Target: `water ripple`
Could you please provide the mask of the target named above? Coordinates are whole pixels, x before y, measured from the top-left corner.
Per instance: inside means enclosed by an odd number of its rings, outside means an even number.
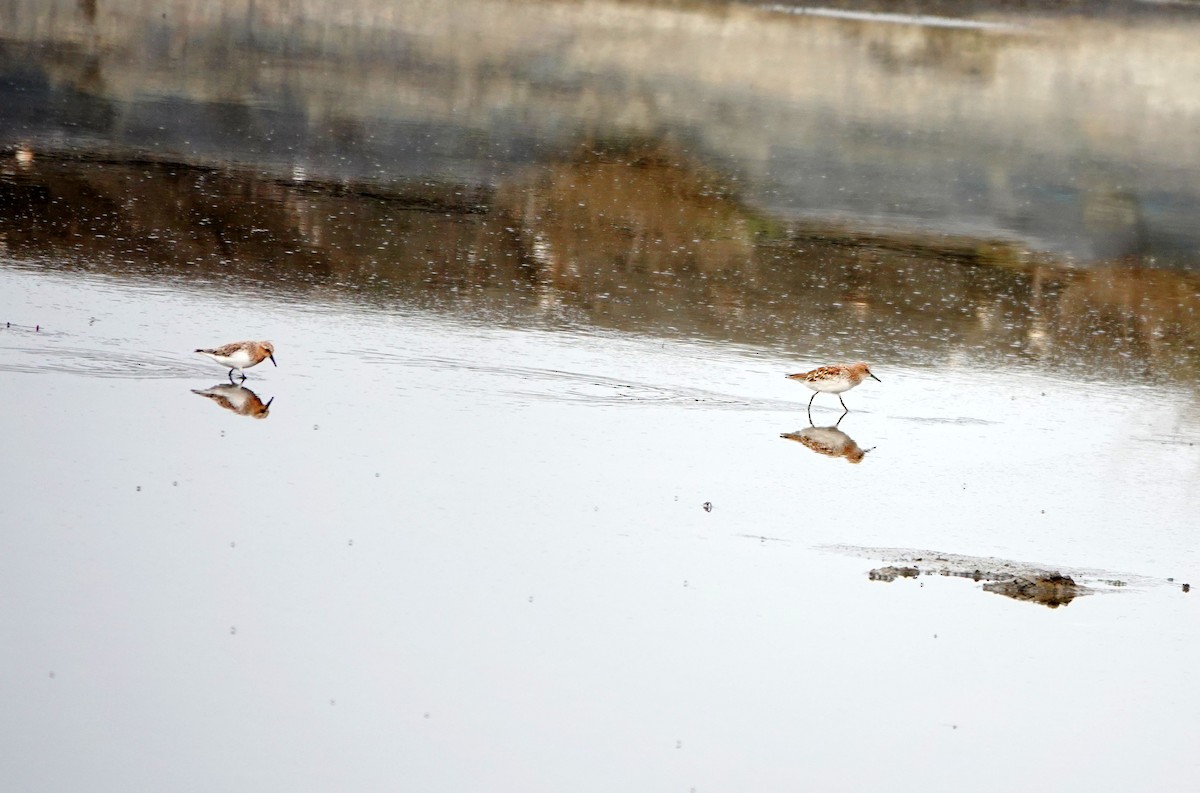
[[[788,410],[797,407],[791,402],[751,400],[729,393],[680,385],[651,383],[584,372],[528,366],[501,366],[474,362],[446,356],[389,353],[378,350],[357,349],[344,352],[368,364],[400,366],[431,370],[454,369],[497,379],[509,384],[493,390],[527,398],[560,402],[600,405],[662,405],[747,410]]]
[[[22,373],[61,373],[103,378],[136,379],[164,379],[194,377],[197,372],[197,367],[187,365],[184,361],[167,358],[149,359],[145,355],[137,356],[124,351],[89,348],[54,347],[2,347],[6,355],[0,361],[0,371]]]

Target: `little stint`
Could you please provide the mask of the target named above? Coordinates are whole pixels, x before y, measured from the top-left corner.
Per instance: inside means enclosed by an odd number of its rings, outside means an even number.
[[[270,341],[242,341],[228,344],[216,348],[196,349],[195,352],[206,356],[224,367],[229,367],[228,377],[233,381],[233,372],[237,370],[242,380],[246,379],[244,369],[254,366],[269,358],[276,367],[278,365],[273,356],[274,346]]]
[[[808,409],[811,416],[811,405],[817,394],[822,392],[837,394],[844,411],[843,415],[849,410],[840,394],[859,385],[868,377],[880,381],[870,371],[866,363],[859,362],[851,364],[825,366],[806,372],[787,375],[788,379],[800,381],[815,392],[808,403]]]

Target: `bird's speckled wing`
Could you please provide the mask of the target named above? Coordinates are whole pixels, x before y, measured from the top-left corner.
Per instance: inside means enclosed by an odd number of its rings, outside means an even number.
[[[205,349],[197,350],[200,352],[224,357],[228,357],[243,349],[249,350],[254,342],[242,341],[227,344],[217,348]]]
[[[820,380],[836,378],[843,375],[843,367],[839,366],[823,366],[808,372],[804,373],[803,377],[806,381],[811,382]]]

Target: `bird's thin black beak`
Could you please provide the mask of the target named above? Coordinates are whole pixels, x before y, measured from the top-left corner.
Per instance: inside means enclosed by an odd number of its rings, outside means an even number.
[[[872,373],[868,372],[869,376],[876,380],[878,382],[883,382]]]
[[[271,397],[264,406],[264,411],[268,410],[270,407],[273,401],[274,397]]]
[[[274,358],[273,354],[272,353],[269,357],[272,361],[273,365],[277,367],[277,363]]]

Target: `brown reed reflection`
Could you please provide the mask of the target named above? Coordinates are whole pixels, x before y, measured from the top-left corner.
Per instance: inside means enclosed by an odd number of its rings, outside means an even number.
[[[405,185],[388,192],[350,192],[345,186],[284,183],[237,171],[212,171],[167,164],[78,162],[39,156],[0,168],[0,238],[10,261],[142,279],[172,278],[205,289],[245,283],[298,297],[400,303],[521,324],[570,322],[651,335],[713,339],[807,357],[839,357],[846,339],[854,339],[863,356],[885,363],[938,364],[952,359],[987,366],[1034,366],[1082,377],[1141,379],[1150,370],[1162,381],[1192,387],[1200,378],[1200,274],[1154,268],[1151,259],[1126,259],[1087,269],[996,241],[859,230],[831,224],[779,224],[747,207],[721,175],[697,166],[676,146],[651,140],[582,144],[575,157],[523,174],[485,194],[443,185]]]

